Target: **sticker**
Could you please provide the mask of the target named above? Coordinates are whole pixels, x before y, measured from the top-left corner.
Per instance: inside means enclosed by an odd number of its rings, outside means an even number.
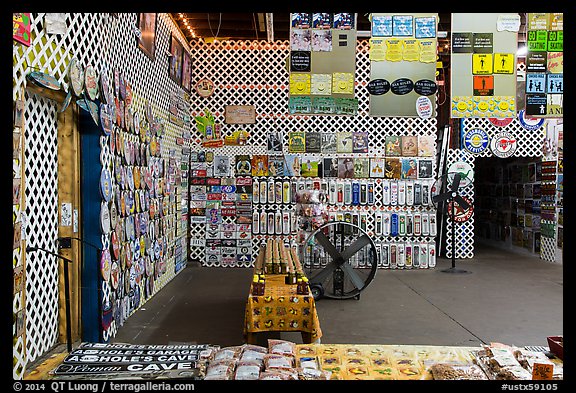
[[[436,82],[431,80],[426,79],[422,79],[415,82],[413,87],[415,92],[420,95],[427,96],[434,95],[437,91],[437,86]]]
[[[391,88],[392,93],[396,94],[397,95],[404,95],[410,93],[414,88],[414,84],[410,79],[404,78],[400,78],[391,83],[390,90]]]
[[[470,164],[462,161],[458,161],[453,163],[448,167],[447,174],[448,183],[451,185],[455,174],[458,173],[461,175],[460,183],[459,184],[459,188],[465,187],[473,183],[474,177],[474,172]]]
[[[489,118],[488,120],[494,125],[498,127],[504,127],[510,124],[513,120],[513,118]]]
[[[488,148],[490,140],[487,133],[482,129],[478,128],[474,128],[467,131],[464,137],[464,145],[466,149],[470,152],[474,154],[479,154],[483,152]]]
[[[540,118],[527,117],[524,109],[521,109],[518,114],[518,118],[522,126],[526,129],[530,131],[534,131],[539,129],[544,124],[545,120],[546,119]]]
[[[84,85],[84,71],[79,62],[77,58],[72,58],[70,61],[68,73],[68,78],[69,78],[73,93],[78,97],[82,94]]]
[[[89,65],[84,69],[84,80],[85,90],[87,95],[89,99],[94,100],[98,97],[98,84],[96,72],[93,66]]]
[[[102,202],[101,205],[100,213],[100,217],[101,229],[104,234],[109,234],[111,229],[111,225],[110,214],[107,202]]]
[[[468,209],[462,208],[458,203],[453,200],[449,201],[447,211],[448,211],[448,215],[452,220],[452,221],[460,223],[468,221],[472,217],[474,210],[472,202],[467,197],[463,196],[462,197],[469,205]]]
[[[511,134],[507,132],[501,132],[493,137],[490,144],[491,149],[494,155],[501,158],[504,158],[512,156],[516,150],[517,146],[517,141],[515,137]]]
[[[113,114],[110,106],[101,102],[100,107],[100,122],[103,133],[108,136],[112,133],[113,123]],[[113,154],[115,152],[111,149]]]
[[[374,79],[369,82],[367,86],[367,89],[370,95],[382,95],[387,93],[390,89],[390,82],[384,79]]]
[[[103,278],[104,282],[108,282],[110,279],[112,262],[110,253],[108,249],[106,249],[101,251],[100,266],[101,273]]]
[[[101,194],[103,198],[106,202],[110,202],[112,195],[112,186],[111,175],[109,170],[105,168],[103,168],[101,172],[100,181],[100,188]]]
[[[419,117],[424,118],[430,118],[432,115],[433,109],[431,100],[426,96],[421,96],[417,98],[416,103],[416,110]]]

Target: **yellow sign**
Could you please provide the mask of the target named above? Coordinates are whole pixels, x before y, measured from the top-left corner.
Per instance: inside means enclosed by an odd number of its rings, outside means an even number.
[[[332,78],[331,74],[311,74],[311,95],[332,95]]]
[[[386,42],[386,60],[394,62],[397,62],[402,60],[402,41],[398,39],[387,39]]]
[[[310,95],[311,89],[311,79],[310,74],[306,74],[290,73],[289,85],[290,95]]]
[[[385,49],[386,47],[383,39],[377,38],[370,38],[369,42],[370,46],[369,53],[369,59],[372,61],[384,61],[385,59],[386,50]]]
[[[352,73],[333,73],[332,84],[332,89],[333,93],[348,94],[354,94],[354,77]]]
[[[493,54],[473,54],[472,74],[477,75],[489,75],[493,73]]]
[[[428,63],[435,62],[437,59],[436,52],[437,54],[436,40],[429,39],[431,40],[421,40],[418,42],[420,49],[420,55],[419,61],[423,63]]]
[[[402,41],[403,49],[403,60],[408,61],[418,61],[419,59],[419,45],[417,40],[415,39],[406,39]]]
[[[510,53],[494,53],[494,58],[493,69],[495,74],[514,74],[515,69],[514,64],[514,55]]]
[[[532,373],[532,379],[535,380],[552,380],[553,378],[553,372],[554,366],[553,364],[543,363],[534,363]]]

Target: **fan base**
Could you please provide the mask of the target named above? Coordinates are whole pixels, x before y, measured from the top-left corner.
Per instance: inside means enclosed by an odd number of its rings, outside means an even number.
[[[450,267],[452,268],[449,268],[441,270],[441,272],[450,273],[471,273],[471,272],[466,270],[458,269],[454,267]]]

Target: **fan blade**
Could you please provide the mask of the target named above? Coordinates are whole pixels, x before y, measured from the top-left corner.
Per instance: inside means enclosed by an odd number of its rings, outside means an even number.
[[[324,249],[333,259],[333,260],[337,260],[341,255],[340,253],[333,244],[328,238],[322,231],[318,231],[315,235],[316,240],[322,245]]]
[[[452,186],[451,190],[452,192],[456,191],[459,187],[461,178],[461,176],[459,172],[456,172],[452,181]]]
[[[451,192],[447,192],[449,193],[445,193],[432,196],[432,202],[435,203],[449,199],[451,196]]]
[[[467,210],[470,206],[470,205],[462,196],[458,195],[456,195],[453,200],[465,210]]]
[[[345,274],[348,276],[355,287],[360,290],[365,286],[365,282],[360,278],[356,272],[352,267],[352,266],[347,263],[344,263],[341,267]]]
[[[364,234],[364,235],[358,238],[358,239],[342,252],[342,257],[344,262],[348,260],[350,258],[366,245],[370,244],[370,240],[369,236]]]
[[[323,283],[326,278],[335,270],[337,266],[334,262],[330,262],[317,274],[314,276],[309,278],[309,282],[312,284],[313,283]]]

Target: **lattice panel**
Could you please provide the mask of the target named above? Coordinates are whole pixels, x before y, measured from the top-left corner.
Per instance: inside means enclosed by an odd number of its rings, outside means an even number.
[[[370,64],[367,41],[358,41],[356,53],[356,87],[355,95],[358,100],[358,114],[353,116],[307,115],[289,115],[288,110],[288,85],[289,73],[286,65],[290,52],[288,41],[277,41],[273,43],[227,41],[210,44],[198,42],[191,44],[192,57],[196,59],[193,70],[192,84],[203,78],[209,78],[216,86],[212,97],[204,98],[192,93],[191,111],[193,116],[202,115],[205,109],[209,110],[221,126],[223,135],[229,135],[234,131],[241,129],[248,131],[250,135],[247,146],[226,146],[216,149],[203,149],[199,143],[202,136],[192,127],[196,140],[192,145],[193,151],[211,150],[216,155],[228,155],[232,164],[236,154],[267,154],[267,134],[271,131],[282,132],[283,154],[288,154],[288,132],[293,131],[319,131],[324,132],[365,131],[369,133],[369,153],[355,154],[336,153],[332,154],[306,153],[301,154],[319,157],[383,157],[385,149],[384,143],[386,135],[431,135],[436,137],[436,119],[393,117],[374,117],[369,115],[369,95],[365,87],[370,79]],[[224,124],[225,105],[255,105],[256,123],[244,125]],[[375,186],[375,205],[367,209],[340,207],[328,207],[329,211],[344,210],[368,213],[367,230],[374,231],[373,213],[377,210],[390,210],[380,204],[382,189],[379,179],[360,179],[364,182],[372,181]],[[252,234],[252,258],[257,255],[260,243],[270,236],[283,239],[288,242],[295,242],[297,237],[294,232],[289,235]],[[207,259],[204,246],[190,245],[190,258],[198,260],[206,266],[224,266],[219,262]],[[253,203],[253,209],[269,211],[294,211],[294,204]],[[191,233],[192,239],[205,239],[207,225],[191,223]],[[433,177],[436,177],[435,157],[425,157],[433,161]],[[275,180],[289,180],[293,178],[274,177]],[[383,241],[395,241],[391,237]]]
[[[542,145],[544,141],[545,122],[540,129],[533,131],[525,129],[516,116],[511,123],[504,127],[499,127],[492,124],[488,119],[482,118],[467,118],[462,120],[464,133],[473,128],[482,128],[491,139],[500,132],[509,132],[517,141],[517,148],[513,156],[516,157],[542,157]],[[473,258],[474,254],[474,213],[471,218],[464,223],[457,224],[456,239],[457,250],[456,251],[456,258]],[[476,156],[483,157],[489,157],[493,156],[489,146],[484,152],[474,155],[466,150],[456,150],[450,149],[447,158],[446,167],[457,161],[463,161],[469,163],[474,169],[474,161]],[[446,227],[444,239],[446,247],[446,256],[451,259],[452,256],[451,227],[452,223],[448,217],[446,217]],[[474,190],[472,184],[460,190],[461,194],[467,197],[474,203]]]
[[[558,250],[557,245],[557,241],[555,237],[554,238],[543,236],[541,236],[541,251],[540,255],[542,259],[551,262],[555,262],[558,260],[557,255]]]
[[[176,34],[188,50],[187,42],[167,14],[158,14],[156,36],[156,58],[152,62],[137,46],[135,33],[137,14],[129,13],[110,14],[106,13],[65,13],[66,34],[50,35],[44,31],[44,13],[31,14],[32,23],[31,30],[32,42],[30,48],[14,43],[13,50],[13,99],[17,98],[18,91],[26,84],[25,75],[34,69],[51,74],[60,81],[64,89],[68,89],[67,73],[70,59],[75,56],[83,67],[90,65],[94,67],[98,76],[105,72],[111,82],[114,68],[121,70],[131,85],[134,93],[133,107],[143,115],[145,102],[150,102],[154,115],[165,123],[165,141],[161,151],[162,158],[167,159],[172,149],[176,150],[175,159],[179,162],[181,158],[181,146],[176,146],[175,139],[182,136],[182,127],[171,124],[168,120],[169,92],[178,88],[168,76],[168,52],[171,33]],[[28,205],[26,211],[29,222],[26,232],[30,244],[56,251],[54,241],[57,237],[58,212],[56,170],[57,166],[56,123],[56,106],[54,102],[42,100],[34,96],[27,101],[27,109],[26,140],[25,155]],[[57,302],[58,296],[57,273],[58,262],[56,258],[45,258],[39,253],[28,257],[27,287],[27,350],[23,348],[22,343],[14,345],[14,358],[32,361],[42,355],[57,342]],[[121,292],[114,294],[107,289],[105,293],[114,303],[118,323],[114,322],[106,334],[107,338],[113,336],[118,328],[134,309],[129,303],[127,294]],[[154,286],[140,289],[148,295],[154,294],[175,276],[173,255],[167,255],[165,268]],[[180,208],[170,207],[167,216],[160,225],[166,228],[169,249],[177,239],[175,227],[180,220]],[[107,148],[102,148],[101,162],[111,168],[111,155]],[[100,146],[109,146],[108,139],[103,136]],[[103,235],[103,246],[109,246],[109,239]],[[177,235],[185,242],[186,231]],[[183,187],[180,194],[187,191]],[[170,196],[171,203],[176,200]],[[188,250],[183,249],[184,256]]]
[[[56,253],[58,252],[55,240],[58,236],[57,169],[57,108],[55,102],[29,93],[26,98],[25,127],[25,174],[26,184],[25,191],[27,224],[25,229],[27,245],[39,247]],[[26,254],[26,328],[27,362],[33,361],[50,349],[56,343],[58,336],[58,275],[59,259],[39,251]]]

